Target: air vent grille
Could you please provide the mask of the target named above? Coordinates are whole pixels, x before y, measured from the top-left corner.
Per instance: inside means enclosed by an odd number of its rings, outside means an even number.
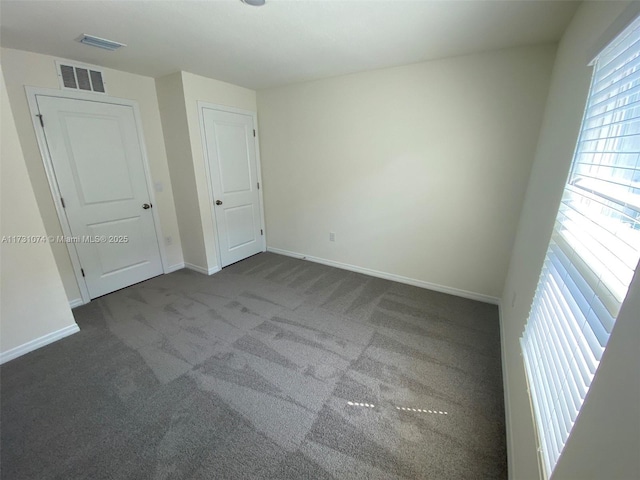
[[[66,65],[61,65],[60,69],[63,83],[63,87],[68,88],[77,89],[77,85],[74,73],[74,68],[70,66]]]
[[[102,76],[102,72],[97,71],[93,70],[90,70],[91,83],[94,91],[96,92],[105,93],[105,89],[103,80]]]
[[[75,68],[76,75],[78,82],[78,88],[82,90],[92,90],[88,72],[88,70],[83,68]]]
[[[105,83],[102,71],[82,65],[64,64],[57,62],[61,88],[65,89],[78,90],[89,92],[106,93]]]

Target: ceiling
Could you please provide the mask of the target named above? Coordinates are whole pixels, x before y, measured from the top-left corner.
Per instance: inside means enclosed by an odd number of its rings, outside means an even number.
[[[252,7],[235,0],[183,1],[2,1],[0,5],[0,42],[1,46],[47,54],[154,77],[158,77],[181,70],[255,89],[259,89],[302,81],[495,49],[558,41],[580,3],[573,1],[510,1],[304,0],[268,0],[264,7]],[[126,48],[111,52],[80,44],[75,40],[82,32],[128,44]]]

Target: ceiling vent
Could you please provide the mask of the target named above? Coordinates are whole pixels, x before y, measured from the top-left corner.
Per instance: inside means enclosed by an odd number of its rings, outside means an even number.
[[[77,40],[81,43],[91,46],[100,48],[111,51],[114,51],[122,47],[126,47],[126,44],[98,37],[92,35],[82,34]]]
[[[102,71],[91,66],[66,62],[56,61],[57,71],[61,88],[67,90],[73,90],[106,94],[106,85],[104,80]]]

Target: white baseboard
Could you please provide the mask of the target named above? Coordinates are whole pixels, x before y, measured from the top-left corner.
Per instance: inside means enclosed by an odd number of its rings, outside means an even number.
[[[189,269],[205,275],[211,275],[220,271],[222,269],[218,266],[216,266],[208,268],[208,269],[203,267],[188,263],[185,263],[184,266]]]
[[[80,330],[77,324],[73,324],[30,341],[22,345],[0,353],[0,365],[42,347],[73,334]]]
[[[271,247],[267,247],[267,251],[300,259],[308,260],[314,262],[367,275],[423,288],[448,294],[492,304],[499,305],[500,299],[495,297],[432,283],[398,275],[379,271],[316,257]]]
[[[165,272],[166,274],[171,273],[178,270],[185,268],[185,264],[184,262],[180,262],[182,263],[175,264],[168,267],[167,268]]]
[[[82,298],[75,298],[77,299],[70,300],[69,303],[70,308],[73,309],[80,306],[85,304],[85,303]]]

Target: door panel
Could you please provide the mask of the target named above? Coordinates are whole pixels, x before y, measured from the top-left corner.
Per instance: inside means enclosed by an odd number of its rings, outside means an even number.
[[[161,259],[152,210],[143,208],[143,204],[150,204],[139,134],[132,107],[82,100],[37,95],[36,100],[44,121],[44,131],[58,186],[64,201],[66,214],[90,296],[94,298],[163,273]]]
[[[220,249],[222,267],[238,261],[264,250],[264,238],[262,234],[255,142],[253,136],[253,116],[244,114],[227,112],[203,107],[203,116],[207,159],[209,163],[214,201],[214,209]]]
[[[128,237],[128,248],[124,249],[116,242],[100,244],[97,250],[101,268],[103,275],[110,275],[139,265],[144,262],[145,252],[145,243],[140,233],[144,230],[144,226],[140,224],[140,217],[134,217],[132,218],[122,219],[106,222],[102,222],[98,224],[88,225],[89,234],[94,237],[105,236]]]
[[[229,250],[231,251],[256,241],[255,231],[253,227],[254,210],[252,205],[244,205],[225,209],[224,212],[226,224],[227,238]]]
[[[251,157],[247,144],[247,133],[245,125],[231,125],[220,122],[215,122],[215,137],[217,144],[217,156],[220,160],[220,178],[222,185],[222,193],[226,194],[244,192],[250,192],[252,183],[250,163]]]
[[[67,150],[72,171],[81,201],[83,205],[134,198],[127,162],[126,150],[120,130],[120,123],[114,119],[92,117],[84,115],[76,115],[60,112],[60,120],[63,134],[67,137]],[[100,136],[93,133],[100,132]]]

